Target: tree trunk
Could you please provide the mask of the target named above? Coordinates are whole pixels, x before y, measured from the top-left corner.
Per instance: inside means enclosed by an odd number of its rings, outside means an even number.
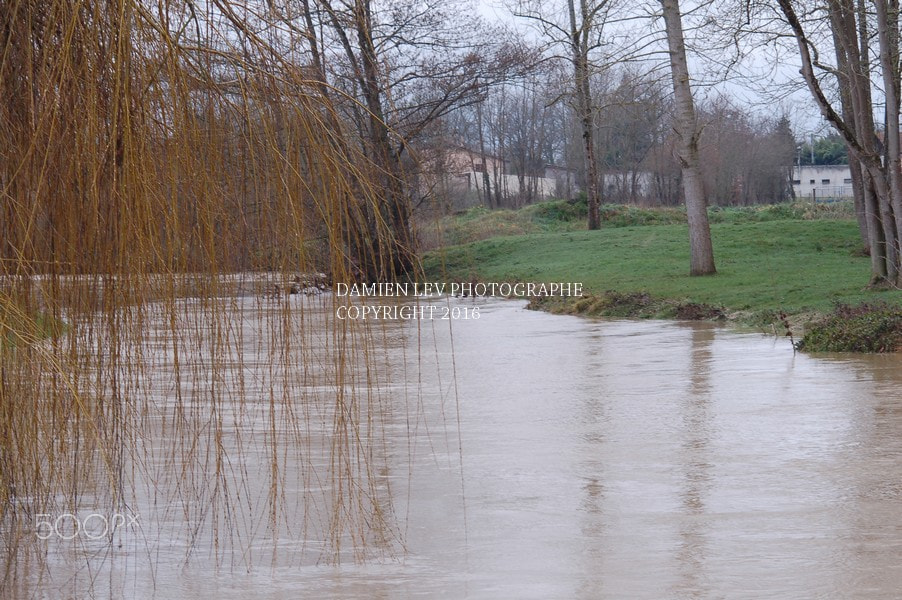
[[[598,172],[594,140],[591,94],[589,77],[588,48],[589,25],[586,21],[588,15],[586,0],[580,0],[580,21],[578,25],[574,0],[568,0],[568,6],[571,30],[571,49],[574,72],[576,104],[582,131],[588,212],[588,229],[593,230],[600,228],[599,210],[600,198],[598,187]]]
[[[858,40],[855,36],[854,15],[850,15],[850,22],[844,12],[852,10],[851,0],[845,0],[845,6],[839,5],[830,14],[834,46],[837,59],[837,79],[843,119],[848,122],[857,130],[853,97],[853,85],[845,80],[853,62],[861,69]],[[854,153],[850,146],[846,144],[847,154],[850,158],[849,163],[852,182],[854,205],[860,233],[864,246],[872,257],[872,261],[881,261],[877,253],[871,253],[871,238],[866,208],[867,202],[865,197],[867,193],[873,193],[872,187],[865,191],[864,169],[860,162],[854,159]],[[867,29],[861,29],[860,35],[867,36]],[[880,267],[876,264],[872,264],[875,271]],[[848,40],[850,29],[852,36]],[[858,130],[855,134],[860,135]]]
[[[363,63],[362,91],[367,106],[369,121],[369,141],[372,161],[382,171],[379,175],[383,197],[384,219],[390,226],[388,231],[381,231],[375,223],[370,232],[374,255],[370,257],[360,257],[366,260],[366,278],[373,281],[389,279],[404,275],[411,270],[416,260],[414,242],[410,228],[410,206],[404,190],[400,160],[392,147],[382,105],[382,90],[378,75],[378,60],[372,36],[372,25],[369,0],[355,0],[355,18],[362,65]]]
[[[859,233],[863,243],[863,247],[870,255],[870,236],[867,223],[866,207],[865,203],[864,180],[860,163],[852,158],[853,154],[847,147],[847,153],[850,157],[849,164],[853,195],[854,208],[859,229]]]
[[[884,168],[886,172],[889,186],[889,201],[893,214],[893,236],[887,239],[894,241],[892,251],[887,247],[887,259],[894,258],[893,262],[887,276],[891,284],[898,286],[902,285],[902,269],[899,264],[902,248],[899,244],[899,233],[902,229],[902,171],[899,130],[900,115],[899,29],[898,0],[876,0],[874,4],[876,8],[881,69],[883,77],[885,104]]]
[[[690,275],[707,275],[716,273],[701,170],[698,146],[699,133],[691,90],[678,0],[661,0],[669,51],[674,92],[676,125],[678,137],[678,152],[681,165],[690,241]]]
[[[482,161],[482,180],[485,204],[487,208],[492,208],[492,199],[490,178],[488,172],[488,161],[486,155],[483,126],[482,101],[476,104],[477,116],[477,123],[480,151],[480,157]]]
[[[863,215],[867,232],[865,239],[871,259],[873,280],[883,281],[886,277],[885,243],[879,218],[879,200],[876,195],[872,181],[865,165],[854,158],[855,154],[851,152],[847,152],[851,162],[855,162],[862,179],[862,202],[861,211]],[[867,12],[865,0],[858,0],[856,6],[858,21],[858,32],[859,66],[855,73],[864,81],[870,81],[870,70],[869,61],[864,59],[860,50],[868,47],[870,36],[867,23]],[[863,93],[867,106],[867,113],[870,117],[871,127],[873,127],[873,121],[869,86],[865,86]],[[854,27],[855,20],[853,17],[852,22]]]
[[[865,0],[858,0],[857,7],[852,5],[852,0],[845,0],[844,12],[848,14],[847,19],[849,29],[847,33],[853,41],[858,34],[857,44],[851,43],[851,65],[858,65],[857,69],[849,68],[848,78],[853,82],[853,98],[858,104],[857,115],[853,114],[852,119],[858,129],[858,136],[863,141],[865,149],[875,153],[875,130],[870,85],[870,64],[867,50],[870,38]],[[869,253],[871,257],[873,283],[884,283],[889,276],[888,269],[886,238],[881,216],[881,200],[877,195],[874,182],[865,162],[859,160],[858,164],[863,178],[863,206],[868,234]],[[857,105],[853,102],[853,112]],[[858,21],[856,30],[856,14]]]
[[[886,255],[885,250],[886,242],[880,219],[880,202],[876,195],[870,173],[860,162],[852,158],[850,162],[855,162],[862,178],[863,210],[867,229],[868,251],[871,257],[872,271],[872,277],[875,282],[885,281],[887,276],[886,267]]]

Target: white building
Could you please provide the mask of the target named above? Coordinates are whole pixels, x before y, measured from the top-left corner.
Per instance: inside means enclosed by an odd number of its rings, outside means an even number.
[[[531,201],[541,201],[553,198],[570,198],[576,191],[575,172],[562,167],[546,165],[541,171],[520,177],[512,173],[509,162],[489,154],[483,155],[465,148],[453,146],[442,148],[431,157],[423,161],[424,181],[433,193],[450,201],[455,210],[484,203],[486,180],[493,196],[500,195],[504,202],[510,201],[510,206],[516,206]]]
[[[853,195],[851,173],[848,165],[815,165],[811,166],[793,166],[793,177],[792,184],[796,199],[819,201],[832,201],[844,199],[851,199]]]

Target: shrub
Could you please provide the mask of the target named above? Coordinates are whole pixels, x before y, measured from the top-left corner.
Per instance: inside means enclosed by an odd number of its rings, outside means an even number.
[[[581,221],[587,218],[588,211],[586,199],[583,197],[570,201],[553,201],[540,203],[532,205],[524,209],[525,212],[530,213],[533,219],[539,221],[549,221],[566,222]]]
[[[797,349],[811,352],[864,352],[875,353],[893,352],[902,347],[902,306],[892,305],[884,303],[866,303],[855,306],[840,303],[826,318],[809,326],[803,338],[797,345]]]

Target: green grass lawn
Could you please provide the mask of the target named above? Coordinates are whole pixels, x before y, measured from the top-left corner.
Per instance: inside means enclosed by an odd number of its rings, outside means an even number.
[[[501,209],[490,210],[480,205],[456,214],[420,223],[418,229],[421,244],[426,250],[469,243],[495,237],[542,233],[560,233],[586,230],[587,204],[584,199],[575,201],[551,201],[529,205],[519,210]],[[851,202],[842,202],[818,204],[807,202],[797,202],[771,205],[760,205],[741,207],[709,207],[710,223],[745,223],[780,220],[854,219],[854,210]],[[686,224],[685,207],[660,207],[648,208],[631,205],[606,204],[599,207],[600,219],[604,227],[620,227],[644,225]]]
[[[656,297],[712,304],[734,311],[785,311],[789,313],[830,310],[836,302],[853,303],[878,300],[897,303],[902,297],[899,291],[883,292],[866,290],[870,275],[870,258],[859,254],[860,241],[855,220],[813,220],[734,221],[711,224],[718,275],[707,277],[688,277],[688,232],[685,224],[606,227],[596,231],[541,233],[490,239],[433,251],[425,256],[426,275],[432,280],[476,278],[483,281],[582,281],[587,291],[646,292]]]

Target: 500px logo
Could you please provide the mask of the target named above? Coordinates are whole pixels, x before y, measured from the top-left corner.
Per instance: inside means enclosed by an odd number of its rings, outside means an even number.
[[[64,513],[53,518],[52,514],[45,513],[35,515],[35,532],[38,539],[45,540],[55,537],[64,540],[72,540],[79,536],[92,540],[102,539],[121,528],[140,527],[139,520],[139,515],[116,513],[109,515],[105,515],[97,513],[88,514],[83,518],[71,513]]]

